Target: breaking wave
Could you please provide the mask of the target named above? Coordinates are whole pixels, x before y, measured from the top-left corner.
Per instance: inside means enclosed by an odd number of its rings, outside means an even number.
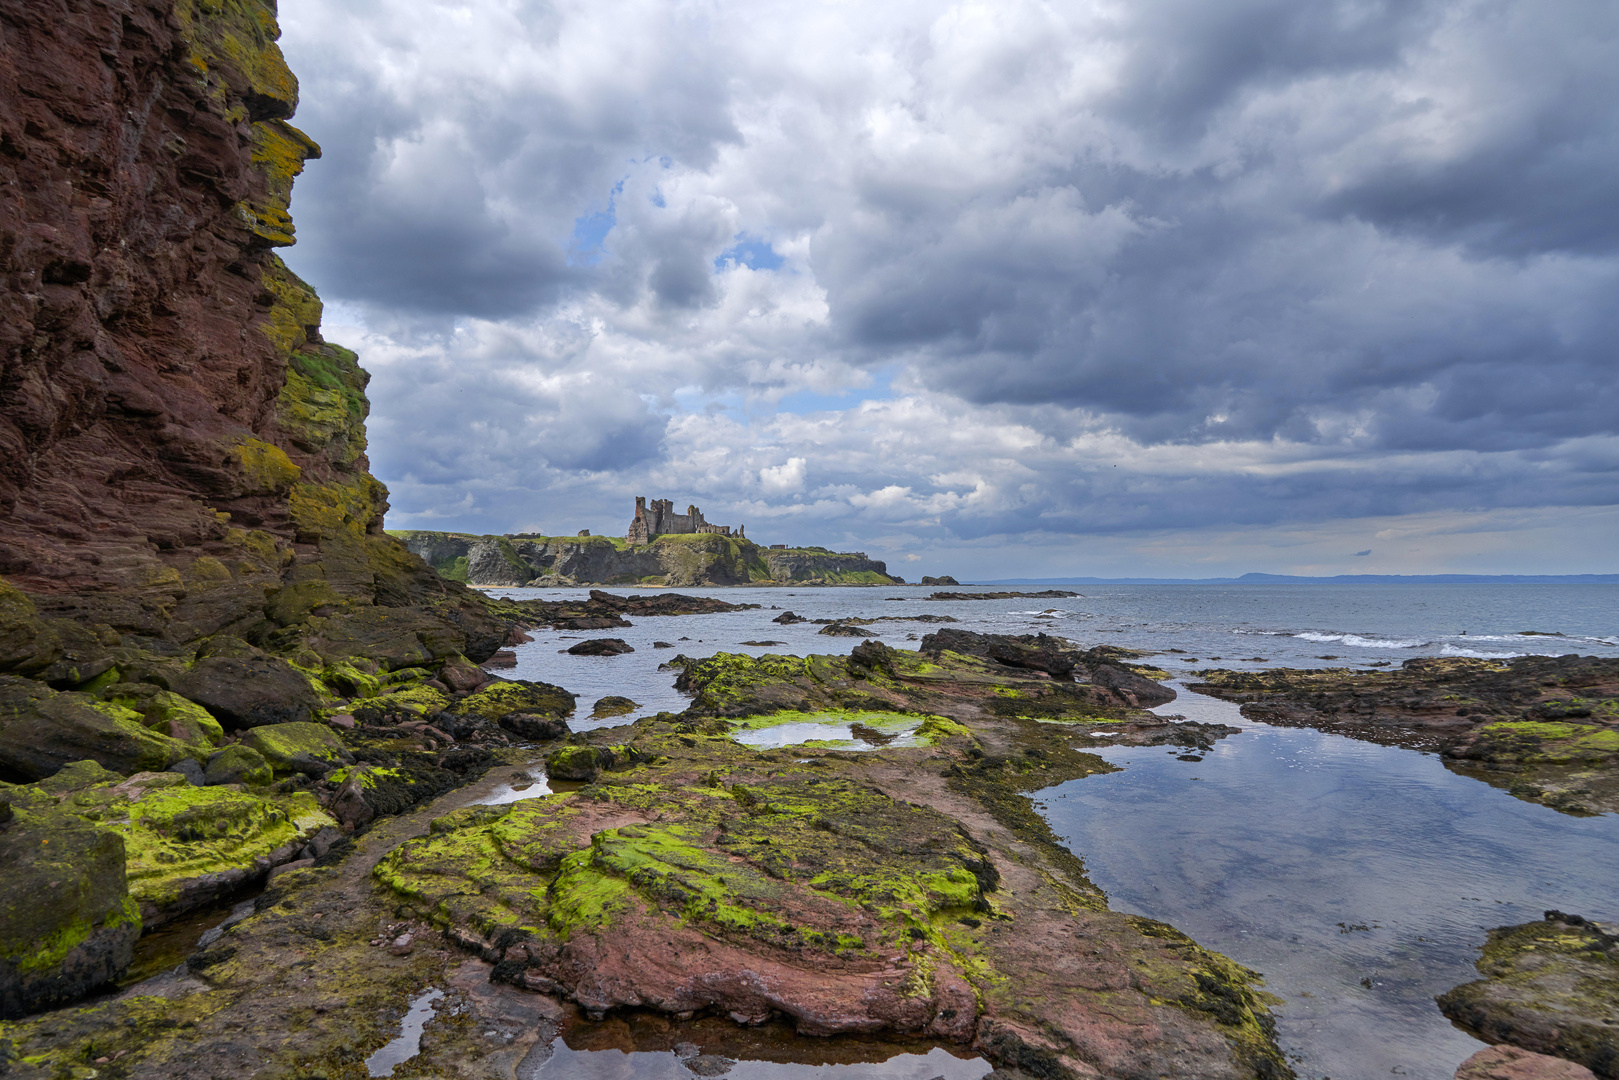
[[[1418,639],[1388,639],[1374,638],[1348,633],[1331,633],[1307,631],[1290,635],[1300,639],[1317,643],[1330,643],[1353,647],[1375,649],[1401,649],[1420,648],[1433,644],[1429,641]]]

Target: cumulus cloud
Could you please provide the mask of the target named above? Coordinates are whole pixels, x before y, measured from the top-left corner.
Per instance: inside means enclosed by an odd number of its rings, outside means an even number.
[[[299,120],[325,147],[295,197],[300,243],[288,260],[334,303],[329,336],[357,345],[374,373],[373,460],[394,491],[393,525],[616,530],[630,493],[666,495],[785,538],[903,553],[1016,543],[1032,554],[1044,539],[1172,535],[1177,529],[1326,529],[1343,522],[1613,505],[1619,458],[1614,342],[1619,339],[1619,9],[1601,0],[1182,0],[826,5],[759,2],[674,6],[642,0],[282,0],[283,43],[304,84]],[[1596,570],[1608,547],[1596,532],[1582,541]]]

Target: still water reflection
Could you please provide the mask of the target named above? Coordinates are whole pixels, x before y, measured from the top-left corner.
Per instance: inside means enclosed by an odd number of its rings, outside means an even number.
[[[1108,748],[1098,752],[1124,771],[1064,783],[1035,797],[1054,830],[1086,861],[1092,879],[1109,894],[1111,906],[1168,921],[1200,942],[1266,974],[1268,989],[1281,996],[1279,1038],[1302,1078],[1351,1078],[1393,1075],[1448,1080],[1459,1063],[1482,1045],[1452,1026],[1433,1005],[1433,996],[1477,976],[1472,965],[1487,928],[1539,919],[1548,907],[1611,920],[1619,915],[1619,816],[1572,818],[1447,771],[1437,757],[1309,731],[1275,727],[1244,720],[1235,706],[1180,689],[1180,699],[1156,711],[1242,726],[1244,733],[1219,741],[1201,762],[1182,761],[1164,748]]]

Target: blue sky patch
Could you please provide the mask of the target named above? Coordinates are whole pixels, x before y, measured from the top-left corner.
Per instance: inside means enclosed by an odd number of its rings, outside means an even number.
[[[784,264],[784,258],[773,250],[768,242],[760,240],[743,238],[746,234],[739,234],[737,243],[719,255],[714,261],[715,271],[724,271],[727,261],[756,270],[776,270]]]

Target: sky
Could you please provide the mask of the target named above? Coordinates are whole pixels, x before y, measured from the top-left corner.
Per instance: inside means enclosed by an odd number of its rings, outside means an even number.
[[[864,551],[909,578],[1243,574],[1619,572],[1619,7],[1610,0],[1159,0],[971,3],[736,0],[279,0],[284,50],[302,85],[297,123],[324,146],[295,187],[298,245],[282,254],[326,299],[325,337],[355,349],[371,373],[371,467],[393,492],[389,528],[623,534],[637,494],[700,505],[711,523],[745,524],[752,540]]]

